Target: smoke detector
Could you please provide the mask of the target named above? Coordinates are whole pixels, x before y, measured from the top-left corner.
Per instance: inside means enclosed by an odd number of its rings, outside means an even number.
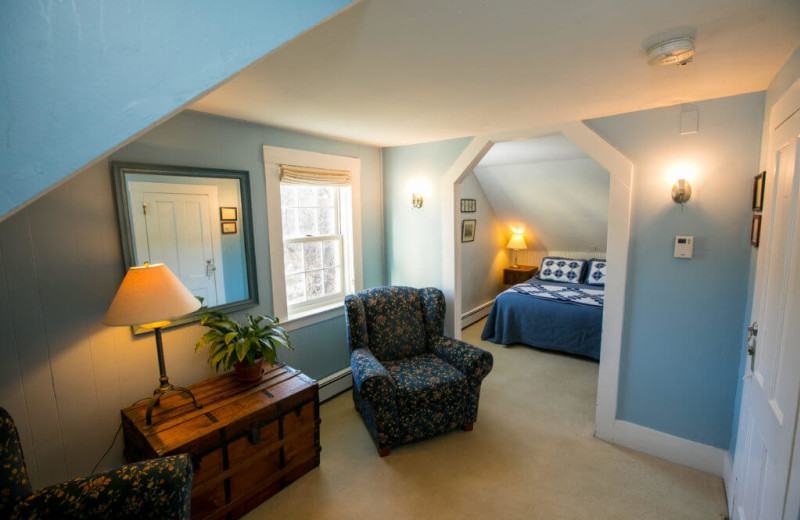
[[[659,66],[674,65],[684,66],[692,61],[695,53],[695,49],[693,39],[688,37],[683,37],[666,41],[655,45],[648,50],[647,57],[647,61],[649,65]]]

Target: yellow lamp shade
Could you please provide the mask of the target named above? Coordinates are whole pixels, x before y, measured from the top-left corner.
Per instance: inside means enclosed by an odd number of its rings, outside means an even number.
[[[511,238],[508,243],[507,248],[516,250],[521,249],[527,249],[527,246],[522,235],[523,234],[514,234]]]
[[[187,314],[196,310],[201,306],[200,302],[164,264],[145,265],[130,268],[123,280],[102,322],[107,325],[117,326],[154,324]]]

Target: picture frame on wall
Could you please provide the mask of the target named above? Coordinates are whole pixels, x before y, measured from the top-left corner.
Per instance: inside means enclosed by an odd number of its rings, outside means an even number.
[[[476,199],[461,199],[461,213],[469,213],[476,212]]]
[[[238,207],[219,207],[220,215],[220,221],[238,221]]]
[[[752,218],[751,227],[751,232],[750,239],[751,245],[757,248],[759,247],[760,239],[760,232],[762,216],[759,214],[754,214]]]
[[[763,207],[765,184],[766,171],[764,171],[754,177],[753,195],[752,210],[758,212],[762,211]]]
[[[470,242],[474,241],[475,237],[476,219],[466,219],[462,221],[462,233],[461,242]]]
[[[237,234],[237,222],[222,221],[221,224],[221,234]]]

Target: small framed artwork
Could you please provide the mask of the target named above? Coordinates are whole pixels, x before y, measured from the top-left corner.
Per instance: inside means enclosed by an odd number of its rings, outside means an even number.
[[[760,232],[762,216],[760,214],[756,214],[752,216],[751,231],[751,235],[750,239],[751,245],[755,247],[759,247],[760,237]]]
[[[222,235],[223,234],[236,234],[237,232],[237,222],[229,222],[223,221],[225,222],[221,222]]]
[[[762,211],[763,207],[764,194],[766,171],[764,171],[754,177],[752,211]]]
[[[238,221],[238,207],[220,207],[220,221]]]
[[[475,235],[476,219],[466,219],[462,221],[462,233],[461,242],[471,242],[475,240]]]
[[[461,199],[461,213],[467,213],[476,212],[476,199]]]

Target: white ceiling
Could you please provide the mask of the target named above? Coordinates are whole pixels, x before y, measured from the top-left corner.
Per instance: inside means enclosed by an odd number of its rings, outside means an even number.
[[[494,144],[484,157],[480,161],[476,169],[494,166],[537,163],[542,162],[587,158],[590,156],[569,139],[562,134],[557,134],[549,136],[519,141],[507,141]]]
[[[206,112],[382,146],[400,145],[524,128],[763,90],[800,41],[800,1],[794,0],[401,0],[365,0],[277,49],[190,108]],[[645,64],[645,47],[661,38],[685,34],[696,35],[697,58],[687,67],[655,68]]]

